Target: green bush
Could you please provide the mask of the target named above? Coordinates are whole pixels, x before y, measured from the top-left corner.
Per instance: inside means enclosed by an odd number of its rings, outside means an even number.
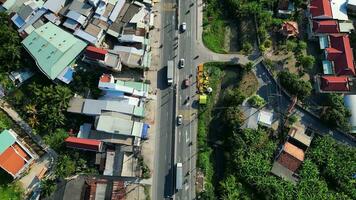
[[[258,95],[254,95],[248,99],[248,103],[252,106],[258,108],[262,107],[266,103],[264,99]]]

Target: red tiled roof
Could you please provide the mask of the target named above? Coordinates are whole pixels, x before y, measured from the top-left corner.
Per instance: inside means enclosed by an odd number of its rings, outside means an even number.
[[[296,172],[299,167],[302,163],[302,161],[301,161],[289,154],[283,151],[278,158],[277,161],[279,163],[290,170],[294,172]]]
[[[99,151],[101,146],[102,142],[97,140],[91,139],[80,138],[74,137],[68,137],[65,141],[67,145],[67,147],[82,149],[87,150],[95,151]]]
[[[338,76],[340,77],[334,76],[325,76],[321,77],[321,89],[325,91],[349,91],[348,78],[344,76]]]
[[[110,82],[111,78],[111,75],[109,74],[103,74],[100,78],[100,82]]]
[[[313,20],[313,32],[318,33],[339,33],[339,29],[337,20]]]
[[[87,48],[86,47],[85,56],[89,58],[90,59],[96,60],[100,60],[104,61],[105,59],[105,55],[106,55],[108,51],[104,49],[98,48],[93,46],[89,46]]]
[[[0,166],[12,175],[14,176],[25,166],[26,162],[20,155],[16,153],[15,149],[11,146],[5,150],[0,156]]]
[[[334,62],[335,71],[337,75],[355,75],[354,61],[352,49],[350,45],[349,35],[345,34],[332,34],[334,35],[329,35],[330,45],[331,46],[325,49],[325,50],[327,54],[327,59]]]
[[[297,22],[291,21],[287,21],[282,24],[282,31],[284,35],[291,36],[295,36],[299,34],[299,30]]]
[[[312,17],[313,18],[321,16],[329,18],[331,18],[333,17],[332,12],[331,5],[329,0],[311,0],[309,8],[311,13]]]

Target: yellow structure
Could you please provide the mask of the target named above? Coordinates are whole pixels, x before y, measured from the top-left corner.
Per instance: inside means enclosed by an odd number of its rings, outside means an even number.
[[[199,98],[199,104],[205,105],[207,102],[207,95],[200,95]]]

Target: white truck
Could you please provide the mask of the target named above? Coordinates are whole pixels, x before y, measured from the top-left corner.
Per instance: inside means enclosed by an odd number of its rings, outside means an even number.
[[[183,185],[183,174],[182,163],[177,163],[176,166],[176,189],[178,190],[182,189]]]
[[[174,68],[174,64],[173,60],[168,60],[167,65],[167,81],[168,85],[172,85],[173,84]]]

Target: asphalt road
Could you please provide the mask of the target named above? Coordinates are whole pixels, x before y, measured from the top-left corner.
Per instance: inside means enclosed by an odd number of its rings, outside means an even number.
[[[195,52],[197,20],[196,9],[196,1],[190,0],[179,0],[179,24],[186,23],[186,31],[179,33],[179,50],[178,59],[185,59],[185,67],[179,70],[178,75],[179,73],[177,84],[178,82],[177,105],[177,114],[183,114],[183,124],[177,127],[176,148],[176,162],[179,162],[183,164],[183,177],[184,183],[183,188],[175,193],[175,200],[186,200],[195,199],[195,187],[196,145],[197,123],[196,116],[194,113],[197,106],[197,101],[195,100],[196,88],[195,82],[196,76],[196,69],[195,60],[196,52]],[[183,84],[184,79],[189,79],[190,86],[186,88]],[[189,96],[190,100],[186,102],[186,101]]]
[[[175,107],[174,88],[167,85],[167,68],[166,70],[167,60],[174,59],[177,54],[174,49],[174,39],[176,36],[176,29],[175,16],[176,18],[175,0],[161,0],[161,27],[158,27],[161,31],[160,41],[162,46],[160,55],[161,63],[157,76],[157,85],[160,90],[157,98],[158,104],[157,108],[158,116],[158,135],[156,143],[154,170],[152,199],[158,200],[165,199],[165,197],[173,195],[174,181],[174,132],[175,124],[173,124],[175,120],[174,105]]]

